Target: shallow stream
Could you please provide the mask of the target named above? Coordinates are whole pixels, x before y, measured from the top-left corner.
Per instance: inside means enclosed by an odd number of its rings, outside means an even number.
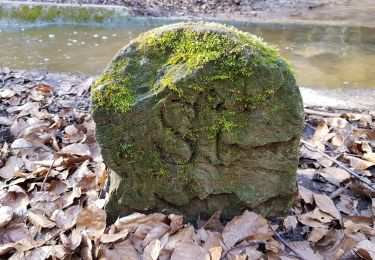
[[[343,27],[319,27],[314,29],[288,28],[247,27],[241,29],[262,37],[265,41],[272,45],[276,45],[284,57],[290,60],[296,71],[297,82],[300,86],[312,88],[375,88],[375,29],[357,27],[353,28]],[[61,25],[51,25],[28,28],[17,28],[10,29],[2,28],[0,32],[0,54],[1,60],[0,67],[7,67],[21,69],[44,69],[57,72],[79,72],[96,75],[100,73],[114,56],[117,51],[140,33],[151,28],[146,26],[97,27],[93,26]]]

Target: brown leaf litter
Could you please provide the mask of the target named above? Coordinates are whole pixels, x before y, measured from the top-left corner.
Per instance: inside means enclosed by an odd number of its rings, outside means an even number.
[[[89,87],[93,80],[80,75],[69,75],[3,70],[0,74],[0,237],[0,256],[5,259],[125,259],[165,260],[170,259],[375,259],[375,191],[374,187],[375,161],[374,147],[375,143],[374,119],[375,113],[370,111],[306,110],[303,142],[300,147],[300,160],[297,176],[299,195],[296,203],[288,216],[268,220],[253,212],[247,211],[228,222],[220,222],[220,211],[206,221],[184,224],[182,216],[158,213],[148,214],[135,213],[121,218],[111,225],[107,225],[104,204],[108,172],[101,156],[93,135],[94,123],[88,111]]]

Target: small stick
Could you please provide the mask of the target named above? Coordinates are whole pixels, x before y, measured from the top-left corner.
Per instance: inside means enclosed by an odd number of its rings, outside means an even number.
[[[272,227],[272,226],[269,221],[268,224],[270,228],[273,232],[279,241],[292,251],[295,255],[296,256],[301,259],[304,260],[309,260],[307,259],[302,256],[289,245]]]
[[[301,139],[301,143],[302,143],[310,149],[311,149],[314,151],[319,153],[328,159],[332,161],[338,165],[340,167],[359,180],[368,186],[371,190],[375,191],[375,188],[370,181],[364,178],[354,171],[352,170],[348,167],[334,158],[316,148],[304,140]]]
[[[340,117],[341,115],[336,113],[332,113],[320,111],[313,110],[305,108],[304,110],[305,114],[314,115],[316,115],[326,117]]]
[[[225,259],[225,258],[230,251],[237,249],[245,249],[246,247],[255,245],[259,244],[263,244],[272,246],[276,248],[280,251],[284,253],[286,255],[292,257],[298,257],[297,255],[293,255],[287,252],[281,248],[273,244],[266,241],[260,241],[254,240],[256,241],[249,241],[249,244],[245,245],[241,245],[232,247],[224,252],[220,258],[220,260]]]
[[[50,173],[56,160],[56,156],[55,156],[52,163],[49,168],[44,178],[42,183],[41,188],[42,192],[44,190],[44,186],[48,176]]]
[[[349,184],[349,183],[347,184],[343,187],[337,189],[336,191],[332,192],[330,196],[329,196],[332,200],[338,196],[348,188]]]

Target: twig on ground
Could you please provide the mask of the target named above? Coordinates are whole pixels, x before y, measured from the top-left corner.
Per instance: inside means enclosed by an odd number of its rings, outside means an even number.
[[[309,148],[308,149],[312,150],[319,153],[328,159],[332,161],[338,165],[340,167],[356,178],[362,182],[367,186],[374,191],[375,191],[375,188],[370,181],[364,178],[357,173],[353,170],[352,170],[344,164],[320,150],[315,147],[307,142],[307,141],[301,139],[301,143],[302,143]]]
[[[328,196],[332,199],[336,198],[338,196],[348,188],[350,183],[347,184],[343,187],[339,188],[330,194],[332,195]]]
[[[262,244],[268,245],[276,248],[280,251],[287,256],[294,257],[299,257],[298,255],[294,255],[287,252],[283,249],[273,244],[266,241],[261,241],[255,240],[253,241],[249,241],[249,244],[245,245],[234,246],[224,252],[220,258],[220,260],[226,259],[225,258],[230,251],[234,250],[239,249],[243,250],[244,249],[247,247],[255,245]],[[306,259],[300,258],[304,260]]]
[[[271,223],[269,221],[268,224],[271,230],[272,230],[276,237],[278,241],[282,243],[283,244],[295,254],[295,257],[297,257],[303,260],[309,260],[307,259],[302,256],[289,245],[280,235],[280,234],[277,233],[272,227]]]
[[[339,117],[342,115],[335,113],[331,113],[322,111],[318,111],[305,108],[304,110],[305,114],[314,115],[322,116],[327,117]]]
[[[49,174],[50,174],[50,173],[57,158],[56,157],[55,155],[51,165],[50,166],[43,180],[41,187],[41,191],[44,191],[44,186]]]

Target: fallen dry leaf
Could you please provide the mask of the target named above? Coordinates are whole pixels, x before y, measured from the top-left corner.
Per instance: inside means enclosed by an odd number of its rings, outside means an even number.
[[[75,229],[73,229],[69,237],[67,237],[63,234],[60,235],[60,238],[64,246],[64,247],[68,248],[73,252],[80,245],[82,240],[82,236],[80,232]]]
[[[158,222],[164,222],[166,218],[165,214],[157,213],[147,215],[139,213],[134,213],[130,215],[125,217],[119,218],[114,224],[115,228],[116,226],[116,231],[121,231],[125,229],[133,229],[137,227],[141,224],[153,223]]]
[[[45,216],[40,214],[37,214],[29,210],[28,219],[32,225],[33,224],[38,232],[39,232],[43,229],[41,228],[51,228],[57,225],[56,224],[56,223]]]
[[[11,185],[8,189],[6,193],[1,196],[0,197],[0,203],[4,206],[8,206],[12,208],[14,213],[15,214],[20,216],[25,214],[27,210],[27,206],[29,205],[29,198],[27,194],[20,186],[16,185]]]
[[[314,193],[304,187],[299,185],[298,188],[299,193],[298,193],[300,198],[304,201],[306,202],[304,203],[313,204],[314,202],[313,193],[314,195]]]
[[[79,143],[75,143],[68,145],[61,149],[61,152],[75,155],[84,156],[90,156],[91,154],[89,147],[87,144]]]
[[[354,168],[355,169],[363,170],[375,165],[375,163],[367,161],[351,156],[346,156],[345,158],[350,161],[350,166]]]
[[[179,241],[172,254],[170,259],[173,260],[189,260],[193,259],[210,260],[210,255],[208,251],[202,247],[201,247],[193,242],[189,242]]]
[[[6,162],[5,167],[4,165],[1,169],[0,167],[0,177],[1,177],[7,180],[13,178],[16,172],[24,165],[23,160],[19,158],[16,156],[11,156]]]
[[[79,214],[81,210],[81,207],[77,205],[68,208],[64,211],[60,209],[58,209],[54,211],[51,217],[52,220],[56,222],[57,227],[64,230],[71,228],[75,225]]]
[[[328,224],[329,225],[332,224],[335,218],[329,214],[326,213],[322,211],[317,207],[314,210],[304,214],[298,216],[298,221],[307,226],[315,228],[326,228]]]
[[[283,221],[283,226],[284,226],[286,230],[292,230],[296,227],[298,223],[297,218],[296,216],[287,216]]]
[[[105,257],[108,260],[115,260],[119,259],[119,256],[121,256],[121,259],[128,260],[140,260],[141,258],[139,254],[131,243],[130,240],[125,240],[125,241],[113,244],[113,246],[104,248],[103,249]]]
[[[7,206],[0,206],[0,228],[4,227],[4,226],[10,222],[13,216],[13,209],[11,207]]]
[[[161,244],[160,240],[156,239],[155,239],[152,241],[145,247],[143,255],[143,259],[146,260],[157,260],[161,250]]]
[[[269,228],[267,220],[261,216],[253,212],[246,211],[242,215],[234,217],[231,221],[227,223],[222,234],[224,242],[228,248],[232,247],[239,242],[245,239],[256,240],[267,240],[272,238],[273,234],[272,230]]]
[[[349,179],[350,179],[350,174],[346,171],[340,168],[334,167],[327,167],[329,168],[324,168],[319,174],[325,179],[329,182],[337,186],[340,186],[341,183]]]
[[[104,234],[100,235],[100,242],[103,243],[110,243],[117,242],[119,240],[125,239],[129,233],[125,230],[120,233],[112,234]]]
[[[210,249],[209,248],[209,252],[211,260],[220,260],[223,250],[222,247],[218,246],[219,247],[214,247]]]
[[[102,209],[101,209],[94,205],[88,205],[87,207],[83,208],[81,212],[78,215],[78,217],[76,221],[76,228],[79,232],[80,231],[84,230],[89,234],[95,235],[103,233],[106,226],[106,212]]]
[[[363,240],[358,243],[353,250],[360,256],[365,259],[368,260],[374,260],[375,258],[375,243],[368,240]]]
[[[318,242],[320,240],[328,233],[329,229],[327,228],[322,228],[314,227],[310,233],[309,233],[308,237],[308,241],[311,242]]]
[[[340,214],[331,198],[324,194],[318,194],[314,193],[313,195],[315,203],[316,203],[317,207],[322,211],[329,214],[338,220],[341,220],[341,214]]]
[[[323,258],[319,253],[314,251],[311,247],[308,241],[291,241],[289,244],[292,248],[302,256],[307,259],[316,260],[323,260]]]

